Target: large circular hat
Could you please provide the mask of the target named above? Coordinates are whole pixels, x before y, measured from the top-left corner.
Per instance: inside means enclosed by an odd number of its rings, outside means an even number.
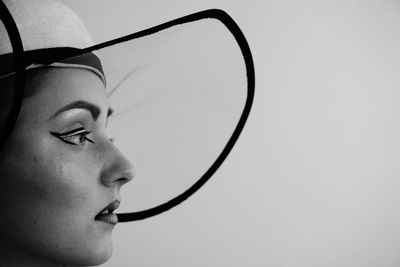
[[[183,202],[205,184],[221,165],[236,143],[249,115],[254,95],[254,68],[250,50],[243,33],[229,15],[220,10],[206,10],[183,17],[103,43],[95,44],[78,16],[69,8],[58,2],[50,0],[7,0],[0,3],[0,34],[1,38],[0,53],[0,79],[12,78],[12,85],[0,89],[0,121],[1,145],[6,142],[16,120],[23,100],[25,72],[32,68],[50,67],[84,68],[96,73],[106,86],[114,113],[109,119],[109,130],[115,139],[115,144],[135,165],[136,177],[123,191],[122,213],[118,214],[119,221],[124,222],[144,219],[161,213]]]

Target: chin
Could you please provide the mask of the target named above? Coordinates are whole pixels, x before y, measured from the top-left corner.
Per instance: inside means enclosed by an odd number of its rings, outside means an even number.
[[[113,245],[111,239],[97,242],[88,242],[83,245],[77,245],[72,248],[67,254],[56,256],[55,262],[62,263],[67,265],[78,266],[95,266],[103,264],[111,258],[113,251]]]
[[[86,254],[86,256],[83,252],[81,255],[85,257],[80,261],[80,265],[94,266],[103,264],[104,263],[110,259],[113,253],[113,245],[111,240],[107,241],[109,242],[102,242],[99,244],[93,244],[93,245],[89,250],[91,254]]]
[[[111,247],[99,252],[91,257],[86,259],[84,262],[81,262],[81,265],[90,266],[95,266],[100,265],[106,262],[111,258],[113,251],[112,245]]]
[[[94,261],[92,262],[96,263],[93,265],[99,265],[104,263],[110,259],[113,253],[113,247],[112,243],[107,247],[105,247],[103,251],[100,251],[100,253],[94,257]]]

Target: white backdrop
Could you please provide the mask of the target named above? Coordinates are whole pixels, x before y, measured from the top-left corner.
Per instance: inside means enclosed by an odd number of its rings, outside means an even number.
[[[400,176],[400,1],[338,1],[202,0],[139,1],[131,0],[63,0],[81,16],[97,41],[103,41],[149,27],[168,20],[207,8],[226,9],[242,28],[252,48],[256,69],[256,98],[248,124],[231,155],[212,180],[187,202],[167,213],[144,221],[118,225],[114,231],[114,256],[103,266],[275,266],[400,266],[400,260]]]

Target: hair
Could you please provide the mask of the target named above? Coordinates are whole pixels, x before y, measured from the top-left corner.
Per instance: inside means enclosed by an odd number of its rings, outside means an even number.
[[[15,91],[15,75],[12,74],[7,76],[0,79],[0,128],[3,132],[5,126],[5,122],[10,114],[10,110],[14,99],[13,99]],[[39,86],[36,86],[44,81],[45,81],[46,73],[50,72],[50,67],[41,67],[43,68],[32,69],[26,71],[25,85],[24,88],[23,101],[35,95],[38,91]],[[0,163],[6,154],[4,150],[6,145],[0,148]],[[22,101],[22,106],[24,103]]]

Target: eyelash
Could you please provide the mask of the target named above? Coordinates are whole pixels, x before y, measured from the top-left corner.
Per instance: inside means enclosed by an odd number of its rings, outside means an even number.
[[[60,133],[50,132],[52,135],[58,138],[62,141],[68,144],[73,145],[78,145],[83,143],[86,141],[90,141],[88,142],[94,143],[94,142],[86,136],[91,133],[90,131],[86,131],[83,127],[81,127],[65,133]]]

